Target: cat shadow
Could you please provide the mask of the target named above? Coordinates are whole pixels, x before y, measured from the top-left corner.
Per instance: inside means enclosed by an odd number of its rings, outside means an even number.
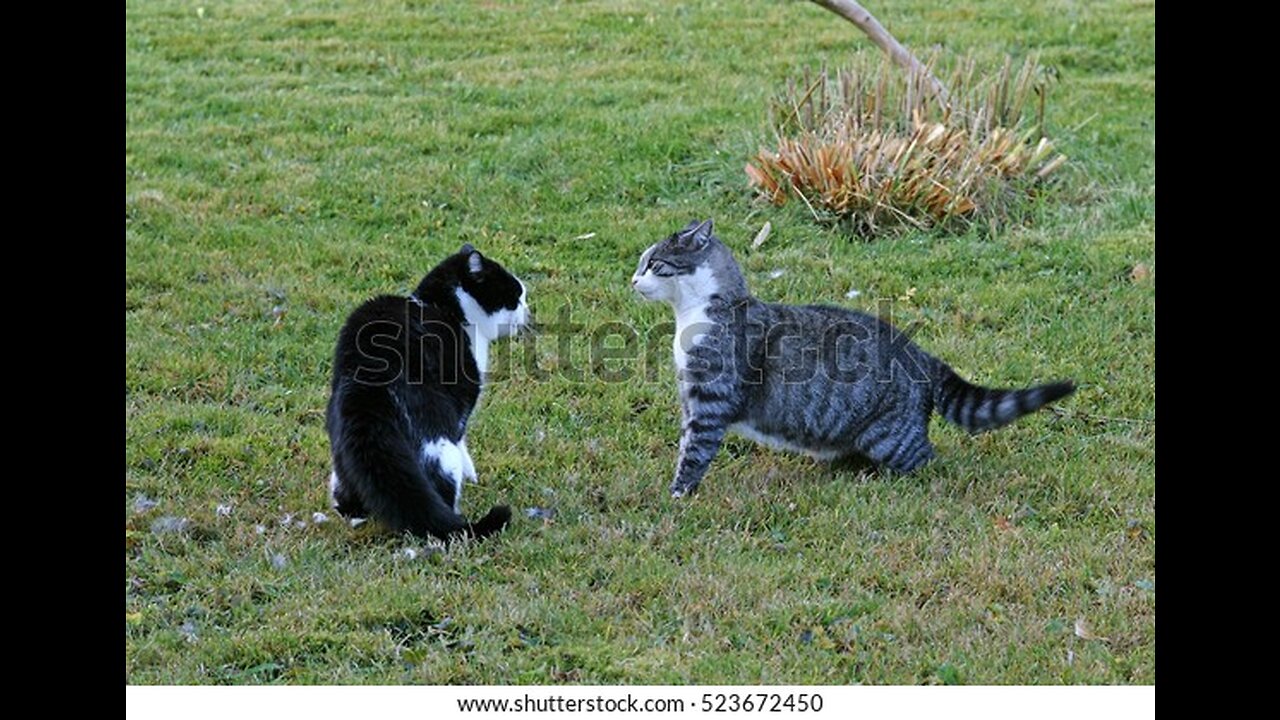
[[[867,481],[890,477],[892,473],[878,466],[865,456],[856,453],[852,453],[829,460],[810,460],[816,467],[820,468],[831,477],[842,477]],[[757,457],[764,457],[778,454],[777,452],[745,439],[735,437],[726,439],[721,450],[729,458],[750,460]]]
[[[880,470],[869,458],[856,453],[836,458],[827,463],[832,473],[842,475],[847,473],[856,477],[862,477],[868,480],[882,476]]]

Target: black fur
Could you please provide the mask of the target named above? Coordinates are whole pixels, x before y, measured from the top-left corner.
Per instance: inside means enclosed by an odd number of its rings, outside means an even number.
[[[395,530],[444,539],[466,536],[483,537],[503,529],[511,517],[507,505],[495,506],[478,522],[471,523],[454,510],[461,481],[450,475],[444,459],[427,455],[422,448],[431,443],[452,443],[449,458],[457,456],[454,450],[464,442],[468,419],[481,393],[482,373],[475,360],[466,313],[456,294],[460,287],[488,313],[517,309],[523,297],[523,285],[506,270],[466,245],[428,273],[411,297],[379,296],[363,304],[349,316],[339,335],[334,358],[334,370],[326,418],[336,481],[332,489],[335,509],[346,517],[373,517]]]

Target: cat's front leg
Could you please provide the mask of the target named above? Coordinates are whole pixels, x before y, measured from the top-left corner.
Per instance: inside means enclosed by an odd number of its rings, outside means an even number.
[[[697,488],[719,449],[729,424],[721,417],[699,411],[696,403],[689,403],[683,419],[675,476],[670,488],[673,497],[677,498],[693,493]]]
[[[462,474],[465,481],[472,483],[478,483],[478,479],[475,466],[467,448],[465,437],[461,439],[458,445],[461,452]]]

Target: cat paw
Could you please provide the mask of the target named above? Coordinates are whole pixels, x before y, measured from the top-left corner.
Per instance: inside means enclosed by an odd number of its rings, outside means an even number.
[[[677,499],[688,495],[692,495],[696,489],[696,486],[679,485],[673,484],[670,489],[671,497]]]
[[[359,500],[350,496],[341,497],[332,505],[334,510],[340,515],[350,520],[359,520],[362,522],[368,517],[369,513]]]

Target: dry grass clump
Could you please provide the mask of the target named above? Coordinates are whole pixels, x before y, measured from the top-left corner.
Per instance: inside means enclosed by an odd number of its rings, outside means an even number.
[[[745,168],[751,185],[766,199],[780,205],[793,196],[803,201],[819,221],[849,221],[857,233],[870,236],[885,228],[905,223],[920,228],[962,229],[974,222],[1000,222],[1067,160],[1042,133],[1049,74],[1030,58],[1015,73],[1012,59],[1007,58],[995,74],[979,74],[973,58],[959,60],[945,82],[950,96],[946,105],[933,96],[922,76],[908,76],[885,62],[876,70],[855,66],[832,73],[824,68],[813,78],[807,70],[802,78],[790,80],[771,106],[771,124],[776,136],[776,149],[762,149]],[[927,64],[934,71],[936,57]]]

